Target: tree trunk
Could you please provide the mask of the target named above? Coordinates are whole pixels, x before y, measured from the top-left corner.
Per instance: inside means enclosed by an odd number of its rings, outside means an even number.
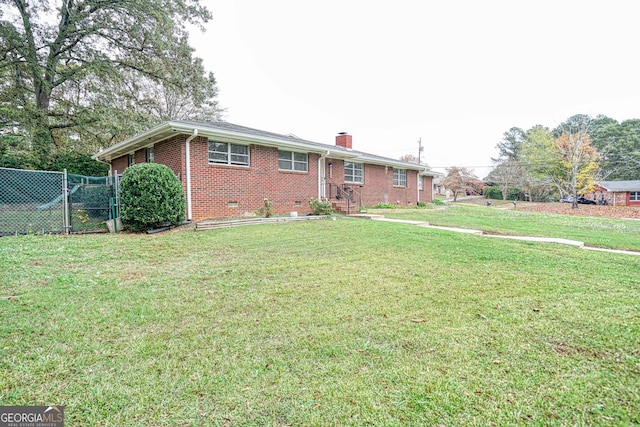
[[[50,159],[52,144],[53,142],[50,130],[48,128],[45,117],[44,123],[40,120],[38,121],[42,123],[35,124],[31,132],[33,140],[32,145],[33,151],[40,167],[42,167],[47,164]]]

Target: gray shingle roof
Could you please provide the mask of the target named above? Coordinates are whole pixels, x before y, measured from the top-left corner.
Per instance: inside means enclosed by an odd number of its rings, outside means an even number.
[[[426,168],[425,165],[418,165],[413,163],[403,162],[399,160],[367,153],[360,151],[347,149],[339,146],[319,143],[303,139],[291,134],[286,135],[260,130],[223,121],[210,122],[190,121],[175,121],[173,122],[202,128],[207,127],[213,129],[217,129],[251,135],[258,137],[277,139],[285,141],[294,142],[325,150],[338,151],[348,154],[355,155],[362,160],[368,160],[380,162],[388,162],[394,164],[404,164],[413,169],[422,168]],[[432,173],[437,174],[437,172]]]
[[[286,135],[260,130],[223,121],[203,122],[199,121],[179,120],[173,122],[201,128],[208,127],[214,129],[218,129],[257,136],[263,137],[280,139],[293,141],[306,142],[312,145],[324,146],[326,144],[321,144],[309,141],[290,135]]]
[[[262,143],[266,145],[299,149],[306,149],[312,152],[320,153],[329,152],[332,157],[351,159],[356,162],[379,164],[419,171],[422,175],[439,176],[438,172],[428,170],[427,165],[419,165],[355,150],[348,149],[340,146],[319,143],[303,139],[291,134],[286,135],[270,132],[222,121],[209,122],[185,120],[165,122],[151,129],[96,153],[93,157],[100,161],[110,161],[115,158],[153,144],[153,143],[167,138],[178,133],[191,133],[198,129],[200,135],[209,135],[209,137],[231,137],[241,140],[252,140],[256,143]]]
[[[603,187],[612,192],[640,191],[640,180],[629,180],[627,181],[601,181],[599,184]]]

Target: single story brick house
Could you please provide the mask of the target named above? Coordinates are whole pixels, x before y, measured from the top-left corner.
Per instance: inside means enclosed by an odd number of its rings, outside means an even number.
[[[594,200],[605,199],[608,204],[616,206],[636,206],[640,207],[640,180],[631,180],[627,181],[601,181],[593,196]]]
[[[345,133],[337,134],[334,146],[305,140],[292,135],[283,135],[223,122],[169,121],[98,152],[92,158],[110,165],[111,175],[121,174],[128,166],[143,162],[154,162],[167,165],[181,181],[185,192],[187,209],[186,216],[188,220],[198,221],[211,218],[251,216],[268,198],[276,214],[287,214],[294,211],[303,214],[310,212],[309,201],[313,199],[332,201],[336,210],[351,214],[361,207],[385,203],[400,205],[416,205],[419,201],[431,202],[433,189],[432,180],[438,173],[428,170],[427,166],[404,162],[358,151],[352,149],[352,136]]]

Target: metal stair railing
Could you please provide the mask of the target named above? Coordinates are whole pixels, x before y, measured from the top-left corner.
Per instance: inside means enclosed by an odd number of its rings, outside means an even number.
[[[329,199],[342,200],[347,200],[347,215],[351,215],[351,208],[355,207],[359,213],[362,207],[362,197],[360,193],[352,187],[346,184],[340,185],[329,183]]]

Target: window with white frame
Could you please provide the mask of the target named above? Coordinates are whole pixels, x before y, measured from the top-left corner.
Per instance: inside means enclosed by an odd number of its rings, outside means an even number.
[[[640,201],[640,191],[635,191],[637,192],[630,192],[630,201]]]
[[[129,154],[128,157],[128,166],[133,166],[135,163],[135,155],[133,154]]]
[[[208,157],[209,163],[229,165],[249,166],[249,146],[243,145],[239,145],[223,142],[209,141],[208,152]]]
[[[356,183],[360,184],[364,183],[363,176],[363,163],[346,162],[345,160],[344,165],[344,178],[345,182],[352,183]]]
[[[278,150],[278,167],[280,170],[284,170],[306,172],[308,171],[308,157],[307,153],[306,153]]]
[[[418,179],[418,187],[419,191],[425,190],[424,189],[424,178],[423,176],[419,176]]]
[[[147,149],[146,147],[145,158],[146,162],[149,163],[154,163],[155,158],[154,155],[154,147],[148,147]]]
[[[393,171],[393,185],[396,186],[406,187],[406,170],[404,169],[398,169],[394,168]]]

